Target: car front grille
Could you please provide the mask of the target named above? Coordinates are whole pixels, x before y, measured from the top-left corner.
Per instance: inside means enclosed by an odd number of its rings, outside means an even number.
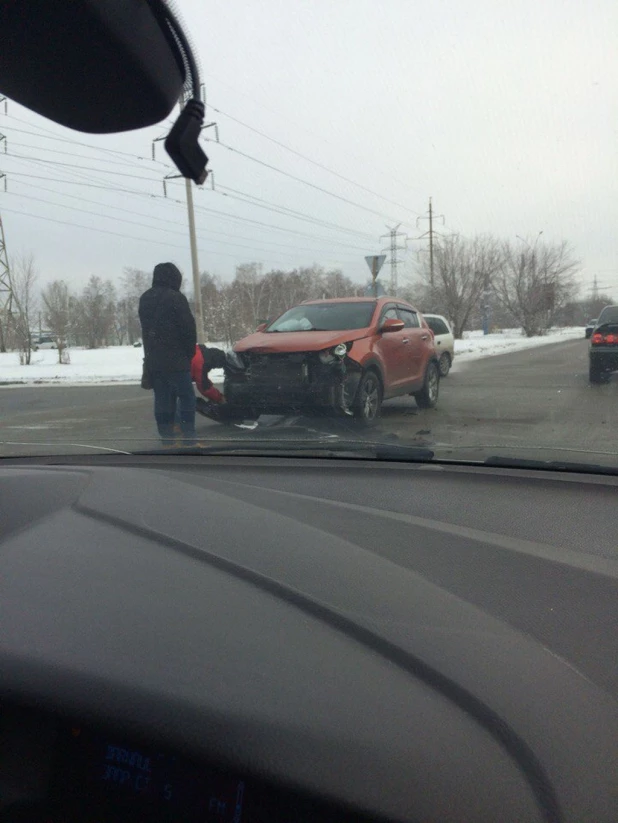
[[[242,355],[248,367],[248,376],[251,382],[258,382],[263,385],[274,384],[296,385],[306,383],[310,378],[310,356],[306,353],[281,353],[263,354],[251,352]]]

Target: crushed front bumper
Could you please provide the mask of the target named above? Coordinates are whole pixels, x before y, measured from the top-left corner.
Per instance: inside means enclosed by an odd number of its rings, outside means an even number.
[[[284,353],[262,354],[249,353],[241,355],[246,367],[244,371],[226,374],[224,392],[227,402],[234,406],[252,409],[264,413],[279,413],[320,409],[346,411],[355,395],[361,372],[359,365],[348,357],[327,363],[322,363],[316,353]]]

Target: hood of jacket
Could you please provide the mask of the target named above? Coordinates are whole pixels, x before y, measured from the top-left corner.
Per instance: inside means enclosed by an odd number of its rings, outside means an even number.
[[[166,287],[179,291],[182,281],[182,275],[179,269],[172,263],[167,262],[158,264],[154,267],[152,285],[154,287]]]

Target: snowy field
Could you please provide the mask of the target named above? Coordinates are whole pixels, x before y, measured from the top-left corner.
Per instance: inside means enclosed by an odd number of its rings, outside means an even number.
[[[466,362],[488,356],[496,355],[564,341],[570,339],[584,339],[585,327],[567,327],[569,328],[553,329],[543,336],[528,338],[522,335],[521,330],[517,329],[505,329],[498,333],[483,335],[482,330],[464,332],[464,340],[455,340],[455,350],[456,358],[454,362]]]
[[[18,353],[0,353],[0,385],[72,385],[95,384],[101,385],[122,383],[128,384],[140,382],[142,373],[143,349],[130,346],[116,346],[93,350],[74,348],[69,349],[70,364],[62,365],[58,363],[58,352],[54,350],[41,350],[32,353],[32,363],[28,366],[20,366]],[[223,370],[213,370],[210,374],[212,381],[223,381]],[[210,343],[213,347],[226,348],[222,343]]]
[[[53,350],[33,352],[30,366],[20,366],[18,353],[0,353],[0,386],[21,385],[64,385],[140,383],[142,368],[143,349],[125,346],[93,350],[77,348],[69,350],[70,365],[58,365],[58,353]],[[519,330],[509,330],[484,336],[481,331],[465,332],[465,339],[455,341],[456,360],[455,365],[480,358],[576,338],[584,339],[584,327],[554,329],[543,337],[527,338],[522,336]],[[223,382],[222,370],[212,370],[211,375],[212,382]],[[211,343],[215,347],[226,348],[222,343]]]

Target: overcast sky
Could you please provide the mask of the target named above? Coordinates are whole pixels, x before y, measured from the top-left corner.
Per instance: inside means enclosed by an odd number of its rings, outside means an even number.
[[[428,223],[415,224],[432,195],[436,213],[446,216],[442,232],[490,233],[503,237],[570,241],[582,264],[581,284],[588,289],[595,275],[618,295],[617,31],[617,0],[517,0],[509,4],[486,0],[436,0],[432,2],[348,0],[179,0],[178,5],[200,60],[207,91],[208,119],[218,123],[221,145],[207,143],[215,185],[195,192],[200,268],[230,280],[238,263],[258,261],[265,270],[315,264],[339,268],[359,283],[368,279],[363,256],[381,251],[387,226],[401,222],[409,238],[402,274],[412,270],[426,242],[417,239]],[[0,202],[9,253],[33,252],[43,281],[63,278],[79,289],[92,273],[116,280],[125,266],[149,269],[160,260],[173,259],[189,277],[190,263],[183,181],[170,182],[164,199],[162,178],[173,172],[159,143],[156,163],[151,160],[152,139],[164,135],[169,124],[129,134],[100,137],[67,131],[9,101],[7,116],[0,106],[0,133],[7,137],[8,154],[0,154],[0,171],[7,173],[7,193],[0,188]]]

